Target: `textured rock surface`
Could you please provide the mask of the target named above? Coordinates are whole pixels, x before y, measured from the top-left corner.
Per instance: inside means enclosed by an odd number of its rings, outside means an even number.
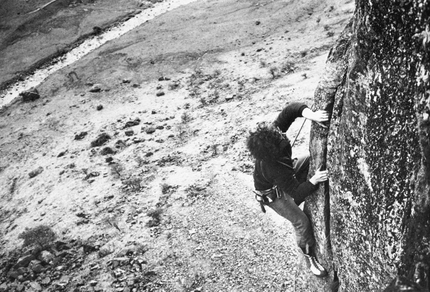
[[[327,130],[319,126],[312,127],[311,153],[314,158],[311,172],[318,168],[327,166],[331,174],[330,182],[309,199],[306,211],[312,219],[318,244],[319,257],[331,273],[327,280],[309,281],[301,287],[307,291],[382,291],[389,286],[386,291],[398,291],[394,279],[398,275],[415,283],[424,291],[428,290],[430,226],[429,186],[430,164],[429,135],[430,129],[429,53],[430,41],[429,37],[430,3],[423,1],[365,1],[357,0],[355,16],[342,35],[328,58],[326,72],[315,93],[315,107],[324,108],[332,112],[330,126]],[[333,288],[334,284],[339,280],[339,288]]]

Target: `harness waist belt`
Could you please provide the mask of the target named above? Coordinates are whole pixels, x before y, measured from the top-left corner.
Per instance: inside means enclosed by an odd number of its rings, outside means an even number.
[[[269,203],[273,202],[275,198],[280,198],[281,196],[281,192],[279,191],[277,186],[272,187],[272,188],[264,190],[255,190],[254,192],[256,196],[256,200],[262,203]]]

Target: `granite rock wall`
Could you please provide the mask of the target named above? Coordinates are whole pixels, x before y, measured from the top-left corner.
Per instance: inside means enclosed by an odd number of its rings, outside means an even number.
[[[313,222],[320,260],[329,270],[330,276],[323,280],[304,281],[302,291],[400,291],[400,285],[407,283],[414,289],[405,291],[429,291],[428,277],[430,262],[430,84],[429,76],[430,64],[430,2],[423,0],[405,1],[357,0],[355,15],[328,56],[325,73],[316,89],[314,107],[331,111],[331,119],[327,129],[315,124],[311,131],[311,173],[321,167],[329,169],[330,180],[308,199],[305,210]]]

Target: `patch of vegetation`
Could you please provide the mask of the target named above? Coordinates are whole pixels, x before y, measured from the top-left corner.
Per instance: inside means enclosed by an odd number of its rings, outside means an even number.
[[[259,66],[260,68],[264,68],[267,67],[267,62],[263,60],[260,60]]]
[[[151,162],[147,159],[145,159],[140,156],[135,156],[134,160],[136,161],[138,169],[139,168],[140,168],[150,163]]]
[[[213,184],[215,176],[208,180],[199,182],[191,185],[187,188],[186,187],[185,191],[187,194],[187,198],[190,202],[190,204],[192,204],[199,199],[207,198],[211,195],[210,186]]]
[[[223,146],[219,144],[212,144],[210,147],[212,153],[211,156],[214,157],[218,156],[220,153],[220,149],[219,151],[220,146]],[[223,147],[222,147],[223,149],[225,148]]]
[[[186,286],[184,291],[190,292],[197,291],[202,291],[202,287],[203,285],[206,281],[206,277],[203,275],[199,273],[195,273],[193,278],[191,282],[187,285],[184,286]]]
[[[198,98],[201,103],[201,106],[205,106],[219,102],[220,100],[222,85],[223,80],[221,71],[217,69],[212,72],[213,73],[205,74],[199,69],[196,69],[194,73],[189,77],[188,85],[188,89],[190,93],[190,97]]]
[[[195,184],[194,184],[190,186],[185,190],[188,198],[193,198],[198,197],[205,196],[206,192],[206,186]]]
[[[114,163],[110,164],[111,169],[111,173],[114,177],[118,178],[122,178],[121,177],[124,171],[124,167],[121,164],[117,163]]]
[[[173,186],[166,183],[162,183],[164,184],[161,184],[161,190],[162,194],[169,194],[175,191],[178,187],[179,186]]]
[[[181,165],[183,161],[182,157],[177,153],[171,153],[173,154],[169,154],[166,156],[161,157],[157,162],[157,166],[163,167],[167,165]]]
[[[295,71],[297,68],[296,63],[294,61],[288,60],[281,64],[281,66],[280,71],[285,74],[289,74],[295,72]]]
[[[62,125],[60,124],[61,120],[57,118],[53,117],[49,117],[46,122],[47,124],[47,128],[53,131],[58,131],[58,130]]]
[[[276,79],[281,77],[283,73],[284,74],[288,74],[293,73],[297,70],[297,66],[295,62],[291,60],[287,60],[279,65],[280,66],[274,65],[268,68],[269,74],[270,74],[272,79]],[[300,53],[302,57],[306,56],[307,52],[305,51]]]
[[[207,145],[203,151],[201,151],[205,154],[209,154],[210,157],[216,157],[222,153],[226,147],[218,143],[212,143],[208,145]],[[205,162],[208,159],[204,159]]]
[[[198,68],[195,68],[194,70],[194,74],[193,72],[190,77],[191,81],[203,78],[204,77],[204,73],[203,73],[202,69]]]
[[[175,126],[178,133],[177,136],[182,143],[186,141],[188,137],[196,136],[200,130],[198,129],[193,129],[191,128],[189,123],[192,119],[191,115],[185,112],[181,117],[181,123],[179,123]]]
[[[191,113],[185,112],[181,115],[181,121],[184,125],[185,124],[189,123],[193,119],[191,115],[189,114]]]
[[[162,194],[159,198],[158,202],[155,205],[156,208],[163,208],[164,210],[170,206],[171,206],[168,202],[171,195],[172,194],[177,190],[179,186],[175,185],[175,186],[164,183],[160,185]]]
[[[177,126],[178,136],[181,141],[184,142],[186,138],[188,135],[189,131],[189,127],[188,127],[181,123]]]
[[[275,79],[280,77],[280,71],[276,66],[272,66],[269,68],[269,72],[271,75],[272,79]]]
[[[24,240],[23,247],[36,247],[45,248],[53,244],[57,236],[53,230],[49,226],[45,225],[40,225],[33,228],[26,228],[26,230],[20,234],[18,238]]]
[[[10,220],[12,216],[10,215],[14,212],[13,211],[3,208],[5,207],[0,207],[0,222],[4,222],[2,221],[10,219],[8,220]]]
[[[9,166],[0,166],[0,173],[1,173]]]
[[[162,208],[158,208],[148,212],[147,215],[148,216],[151,218],[146,224],[147,227],[155,227],[160,225],[161,223],[162,216],[163,212],[164,212]]]
[[[8,200],[10,200],[13,196],[14,192],[15,192],[18,179],[18,178],[14,177],[16,178],[12,178],[11,181],[9,188]]]
[[[123,232],[122,231],[119,227],[119,215],[117,214],[115,215],[110,215],[104,218],[104,222],[109,226],[113,227],[119,231],[119,232]]]
[[[210,89],[208,93],[203,96],[202,95],[199,100],[200,102],[200,106],[198,107],[203,107],[219,103],[221,101],[220,97],[222,96],[219,89],[217,88],[212,88],[214,89]]]
[[[157,282],[157,273],[153,271],[147,271],[142,275],[138,276],[135,280],[136,283],[140,283],[142,291],[161,291],[164,290],[159,288],[161,288],[161,284]]]
[[[141,177],[135,176],[133,176],[127,179],[122,182],[125,187],[133,192],[137,192],[141,191],[143,187],[142,186],[141,184],[143,179]]]

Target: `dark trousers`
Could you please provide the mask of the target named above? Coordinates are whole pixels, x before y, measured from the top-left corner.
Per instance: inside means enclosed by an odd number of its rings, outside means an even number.
[[[277,213],[291,222],[294,228],[298,246],[305,250],[307,244],[311,248],[315,243],[314,238],[310,222],[307,216],[298,206],[303,202],[305,198],[294,198],[284,193],[282,198],[274,198],[274,201],[269,203],[265,203],[265,205],[273,209]],[[296,173],[296,177],[299,182],[303,182],[306,181],[309,169],[309,155],[293,159],[293,165]]]

